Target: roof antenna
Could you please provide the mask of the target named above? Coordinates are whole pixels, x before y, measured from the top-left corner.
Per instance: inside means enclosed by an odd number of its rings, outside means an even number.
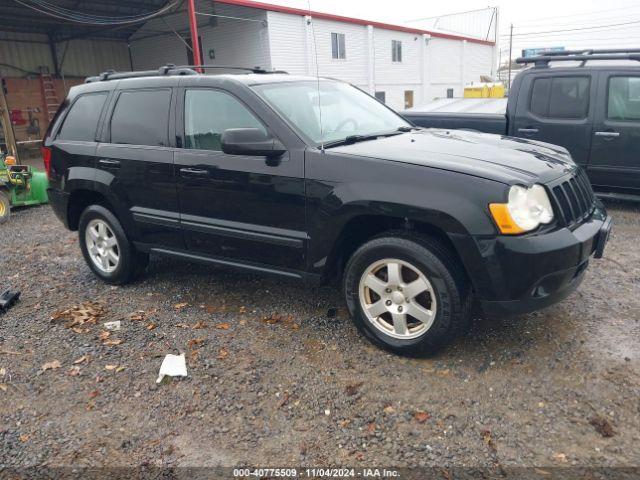
[[[324,134],[322,118],[321,97],[319,69],[317,46],[315,33],[314,24],[311,13],[311,1],[307,0],[308,6],[308,14],[309,12],[307,23],[311,25],[311,31],[313,39],[314,51],[315,63],[316,75],[317,87],[318,107],[319,115],[320,137],[320,149],[323,154],[325,150],[324,147]]]

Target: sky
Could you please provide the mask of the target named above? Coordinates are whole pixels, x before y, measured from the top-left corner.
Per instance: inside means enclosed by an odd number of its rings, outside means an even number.
[[[510,24],[514,25],[513,49],[515,58],[523,48],[536,48],[562,46],[568,49],[579,48],[607,48],[640,47],[640,1],[636,0],[539,0],[532,1],[482,0],[450,0],[446,1],[404,0],[382,1],[378,0],[263,0],[267,2],[306,9],[310,6],[312,10],[402,25],[409,20],[492,7],[499,7],[499,45],[503,55],[508,55]]]

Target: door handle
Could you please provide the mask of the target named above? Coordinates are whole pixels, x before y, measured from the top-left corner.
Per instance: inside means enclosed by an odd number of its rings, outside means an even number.
[[[596,131],[594,136],[607,137],[611,138],[615,137],[619,137],[620,135],[620,133],[619,132],[611,131]]]
[[[196,176],[200,177],[204,176],[208,176],[209,174],[208,170],[204,169],[188,168],[182,168],[181,167],[180,172],[182,176]]]
[[[539,132],[539,129],[535,128],[519,128],[518,131],[520,133],[528,133],[530,134]]]
[[[108,168],[118,168],[121,166],[121,162],[117,160],[103,159],[99,159],[98,163],[103,166],[107,167]]]

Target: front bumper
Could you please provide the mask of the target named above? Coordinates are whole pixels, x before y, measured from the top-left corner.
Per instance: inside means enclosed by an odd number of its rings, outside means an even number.
[[[495,316],[526,313],[540,309],[562,300],[575,290],[582,281],[591,257],[598,258],[602,257],[611,230],[612,220],[600,204],[591,217],[574,230],[565,228],[537,235],[517,237],[499,236],[492,239],[477,240],[487,265],[485,273],[491,284],[490,288],[478,289],[484,291],[478,296],[485,315]]]

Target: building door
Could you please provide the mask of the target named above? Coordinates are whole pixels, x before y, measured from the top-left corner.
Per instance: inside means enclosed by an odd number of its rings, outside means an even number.
[[[414,105],[414,91],[412,90],[406,90],[404,93],[404,105],[405,109],[412,108]]]

